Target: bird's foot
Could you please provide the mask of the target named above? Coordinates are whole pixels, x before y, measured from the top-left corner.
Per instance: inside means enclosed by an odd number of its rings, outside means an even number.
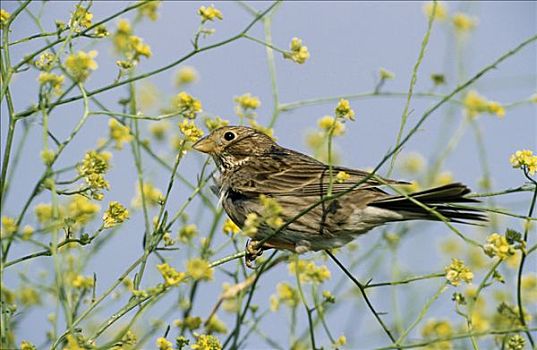
[[[263,251],[263,247],[259,247],[259,241],[252,240],[248,240],[246,245],[245,252],[245,262],[246,266],[252,269],[255,269],[255,265],[254,263],[257,258],[262,255]]]

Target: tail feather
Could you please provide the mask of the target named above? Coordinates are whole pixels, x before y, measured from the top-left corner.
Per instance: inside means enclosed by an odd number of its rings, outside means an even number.
[[[486,215],[480,208],[457,208],[449,204],[466,203],[475,203],[480,201],[471,198],[463,197],[471,192],[469,188],[459,182],[450,184],[410,194],[409,196],[414,199],[435,210],[452,222],[471,224],[475,222],[482,222],[488,220]],[[404,196],[392,196],[369,203],[369,205],[398,212],[404,215],[406,219],[416,219],[439,220],[437,216],[423,208]]]

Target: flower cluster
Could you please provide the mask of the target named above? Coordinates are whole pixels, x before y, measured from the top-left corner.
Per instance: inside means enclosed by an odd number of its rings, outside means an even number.
[[[0,236],[3,238],[8,237],[15,233],[17,231],[18,227],[16,219],[11,217],[6,216],[2,216],[1,223],[1,232]]]
[[[338,136],[342,135],[345,131],[345,126],[342,122],[331,116],[327,115],[319,119],[317,123],[319,128],[325,132],[329,132],[331,131],[332,136]]]
[[[152,135],[155,139],[159,141],[163,141],[165,139],[167,131],[168,131],[170,127],[170,123],[165,120],[154,123],[152,123],[149,128],[149,130]]]
[[[429,339],[448,338],[454,334],[454,330],[452,324],[447,320],[443,320],[429,319],[425,324],[421,330],[421,333],[424,338]],[[452,349],[452,342],[447,340],[436,343],[434,349]]]
[[[506,259],[515,254],[514,246],[510,245],[506,237],[497,233],[493,233],[487,238],[487,242],[483,248],[485,253],[490,257],[496,256],[502,260]]]
[[[161,204],[164,198],[163,194],[160,189],[159,189],[149,182],[145,182],[140,186],[139,182],[136,185],[136,193],[135,197],[132,201],[132,206],[136,208],[141,208],[143,203],[142,196],[142,192],[143,192],[143,197],[147,205],[152,206],[156,206]],[[139,187],[143,187],[143,191],[141,191]]]
[[[115,141],[115,149],[121,150],[124,144],[132,141],[133,137],[129,128],[113,118],[111,118],[108,123],[109,129],[109,135],[111,139]]]
[[[23,340],[20,344],[20,350],[37,350],[36,346],[30,342],[28,341]]]
[[[288,283],[282,282],[284,283],[278,283],[276,287],[276,295],[272,295],[270,299],[270,307],[271,311],[277,311],[282,303],[286,305],[292,309],[296,307],[299,303],[300,299],[298,291]]]
[[[344,99],[340,99],[335,109],[335,114],[336,118],[343,119],[354,120],[355,112],[351,109],[349,100]]]
[[[159,0],[142,0],[146,3],[138,8],[138,13],[140,16],[144,16],[148,18],[152,21],[156,21],[158,18],[158,9],[161,5],[161,1]]]
[[[38,77],[38,80],[39,84],[45,88],[52,89],[59,96],[62,92],[62,87],[64,80],[65,76],[47,72],[41,72]]]
[[[537,155],[533,155],[533,152],[529,150],[519,150],[512,154],[510,158],[510,162],[514,168],[522,168],[527,170],[530,175],[534,175],[537,170]]]
[[[56,62],[56,55],[48,51],[46,51],[46,52],[40,55],[38,59],[34,61],[34,66],[38,69],[42,71],[49,72],[54,66]]]
[[[290,51],[283,53],[284,58],[289,59],[299,64],[303,64],[309,59],[310,55],[307,46],[302,45],[302,40],[296,37],[291,39],[290,47]]]
[[[188,275],[192,277],[193,279],[198,281],[203,280],[211,280],[213,277],[213,270],[208,261],[200,258],[194,258],[187,261],[186,266],[186,270]]]
[[[246,93],[240,96],[235,96],[234,101],[236,104],[235,109],[235,113],[241,118],[245,117],[251,120],[256,117],[255,111],[262,104],[257,96],[253,96],[249,93]]]
[[[109,206],[103,216],[104,227],[109,228],[122,223],[129,218],[129,213],[127,209],[117,201],[113,201],[109,203]]]
[[[230,219],[228,217],[224,223],[222,230],[225,234],[232,236],[240,232],[240,228]]]
[[[177,94],[174,99],[174,105],[185,118],[192,119],[196,118],[197,113],[202,112],[202,105],[200,101],[184,91]]]
[[[331,278],[331,273],[325,265],[318,266],[312,261],[299,260],[291,262],[288,266],[289,274],[294,276],[294,275],[298,274],[301,282],[306,283],[322,283],[327,280]]]
[[[264,195],[260,195],[259,199],[262,206],[263,207],[262,212],[262,218],[265,223],[271,228],[276,229],[280,227],[284,223],[282,217],[281,219],[281,214],[283,210],[281,206],[276,199]]]
[[[476,92],[472,90],[467,93],[463,101],[466,113],[469,117],[473,118],[477,116],[482,113],[494,114],[501,118],[505,116],[505,110],[503,106],[499,103],[495,101],[490,101]]]
[[[120,53],[127,60],[120,60],[116,62],[119,67],[125,69],[129,69],[136,66],[142,56],[149,58],[151,57],[152,53],[150,46],[144,42],[142,38],[133,34],[133,31],[129,21],[125,19],[121,19],[118,23],[116,31],[113,36],[113,41],[116,51]]]
[[[222,346],[219,340],[215,336],[211,335],[202,334],[197,336],[196,343],[192,344],[191,347],[192,350],[221,350]]]
[[[158,348],[158,350],[173,350],[173,346],[172,342],[168,341],[167,339],[163,337],[159,337],[156,341],[156,345]]]
[[[203,131],[195,125],[194,121],[185,119],[180,123],[179,124],[179,128],[181,132],[184,136],[184,140],[188,141],[189,142],[195,142],[200,138],[203,136]]]
[[[157,268],[161,274],[165,281],[165,285],[169,286],[173,286],[177,285],[185,279],[186,275],[185,273],[176,271],[176,270],[167,263],[162,263],[164,264],[157,265]]]
[[[218,116],[214,117],[216,118],[206,118],[204,121],[205,125],[209,131],[212,131],[221,127],[229,125],[229,121],[223,119]]]
[[[460,12],[454,14],[452,18],[452,22],[457,32],[462,33],[467,32],[472,30],[476,27],[478,22],[476,18],[467,15],[467,14]]]
[[[196,70],[192,67],[189,66],[185,66],[180,68],[177,72],[176,77],[176,87],[180,87],[184,85],[196,82],[198,78],[198,74]]]
[[[5,10],[4,9],[0,9],[0,29],[3,29],[5,25],[6,25],[9,20],[11,16],[11,14]]]
[[[98,66],[94,59],[98,54],[96,50],[93,50],[88,52],[80,51],[76,53],[69,55],[65,61],[65,66],[67,70],[74,80],[78,82],[84,82],[89,76],[92,70],[96,70]]]
[[[72,14],[69,24],[72,29],[76,32],[80,32],[83,29],[90,27],[92,23],[93,14],[86,8],[81,5],[76,5],[75,11]]]
[[[89,191],[93,199],[101,200],[103,197],[101,190],[105,189],[109,189],[109,183],[104,179],[104,175],[110,167],[109,163],[111,156],[111,154],[107,152],[98,152],[93,150],[86,153],[82,163],[77,167],[78,172],[85,180],[89,187]]]
[[[198,229],[196,225],[194,224],[187,224],[189,225],[184,225],[179,231],[178,235],[180,240],[185,243],[191,241],[198,233]]]
[[[448,16],[448,12],[447,8],[444,3],[441,2],[437,2],[436,8],[434,13],[434,19],[437,20],[441,21],[446,20]],[[433,15],[433,10],[434,6],[433,2],[427,2],[423,7],[423,11],[425,15],[429,18]]]
[[[201,18],[202,23],[209,21],[222,20],[223,18],[222,12],[214,7],[214,5],[211,5],[207,7],[206,6],[202,6],[198,9],[197,13]]]
[[[91,202],[88,198],[80,195],[75,195],[67,205],[67,212],[68,217],[74,221],[78,225],[82,226],[88,223],[93,220],[100,209],[100,206],[96,204]]]
[[[77,275],[71,280],[71,284],[74,288],[81,289],[88,289],[93,287],[94,285],[94,281],[93,277],[89,276]]]
[[[457,287],[462,282],[470,283],[473,279],[474,275],[468,267],[464,265],[463,261],[453,258],[452,263],[445,268],[446,275],[445,276],[449,283]]]

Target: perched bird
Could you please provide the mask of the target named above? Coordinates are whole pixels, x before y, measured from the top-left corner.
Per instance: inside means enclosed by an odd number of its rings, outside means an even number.
[[[254,213],[261,218],[265,209],[260,198],[274,198],[281,208],[280,216],[283,223],[291,222],[279,232],[265,223],[261,223],[247,249],[254,257],[260,254],[260,248],[284,249],[299,253],[341,247],[367,231],[388,222],[420,219],[425,220],[440,220],[437,216],[404,196],[390,194],[379,188],[386,184],[396,185],[407,183],[373,176],[369,178],[369,172],[336,166],[332,167],[306,155],[280,146],[265,134],[248,127],[238,126],[226,126],[217,129],[194,144],[193,149],[211,155],[221,174],[216,186],[224,209],[233,222],[243,228],[248,214]],[[457,209],[450,204],[478,201],[465,197],[471,190],[458,182],[410,194],[411,198],[435,210],[449,221],[463,223],[486,221],[486,216],[477,208]],[[345,172],[345,179],[336,181],[338,172]],[[256,250],[256,243],[265,239],[264,245]],[[326,199],[329,189],[332,196]]]

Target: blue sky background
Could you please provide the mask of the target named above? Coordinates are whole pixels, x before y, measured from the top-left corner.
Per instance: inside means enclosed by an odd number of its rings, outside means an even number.
[[[276,54],[276,68],[280,99],[284,103],[313,98],[370,92],[374,89],[379,68],[383,67],[395,73],[396,78],[386,83],[383,91],[406,92],[427,23],[420,2],[289,2],[281,5],[273,16],[273,43],[286,50],[292,37],[301,37],[312,55],[306,64],[298,65]],[[265,48],[249,40],[239,40],[228,45],[196,55],[184,64],[196,67],[201,79],[187,90],[201,100],[205,111],[236,122],[233,97],[248,92],[261,98],[258,121],[267,124],[273,108]],[[448,2],[449,12],[464,11],[478,18],[479,23],[463,45],[463,81],[536,32],[536,2]],[[374,167],[394,144],[405,102],[404,98],[375,97],[350,101],[356,113],[356,121],[347,125],[347,133],[336,142],[344,166],[360,168]],[[477,121],[482,133],[495,191],[517,186],[524,182],[522,174],[510,168],[509,157],[514,151],[524,148],[536,150],[537,128],[536,107],[527,103],[508,110],[504,119],[482,114]],[[158,22],[143,20],[134,30],[152,47],[153,57],[142,60],[136,72],[147,72],[172,62],[191,50],[190,41],[199,23],[196,11],[202,2],[167,2],[162,4]],[[507,103],[524,100],[536,92],[536,47],[533,43],[486,75],[471,87],[492,100]],[[404,239],[397,260],[401,269],[414,275],[440,271],[450,260],[438,249],[445,238],[455,235],[439,223],[418,223]],[[139,212],[120,229],[107,247],[86,266],[85,273],[97,272],[99,294],[141,254],[142,216]],[[369,348],[388,344],[387,340],[360,299],[346,300],[343,293],[335,311],[327,318],[334,335],[346,334],[350,348]],[[449,22],[435,23],[414,91],[427,92],[432,88],[430,73],[445,73],[448,84],[435,92],[448,94],[458,83],[453,30]],[[16,215],[44,169],[38,155],[42,147],[40,119],[35,116],[27,119],[32,127],[5,206],[2,215]],[[434,113],[406,146],[404,152],[420,152],[430,162],[464,115],[461,107],[446,105]],[[332,113],[335,102],[306,107],[282,113],[274,129],[280,145],[308,153],[305,138],[308,130],[314,130],[318,118]],[[469,128],[444,166],[456,179],[477,190],[482,173],[475,135]],[[112,200],[129,203],[134,195],[136,174],[130,150],[127,146],[122,152],[114,151],[113,168],[108,177],[112,187],[101,206]],[[57,166],[74,164],[107,133],[107,117],[96,116],[90,118],[76,142],[66,149]],[[88,90],[110,84],[117,74],[112,44],[106,38],[94,46],[87,40],[77,41],[77,49],[97,49],[99,69],[91,75],[86,86]],[[236,3],[222,2],[215,5],[224,13],[224,21],[207,24],[217,31],[201,45],[217,42],[238,33],[252,20],[251,15]],[[54,302],[23,317],[16,336],[40,344],[49,328],[46,318]],[[352,270],[363,281],[372,278],[377,281],[390,279],[392,256],[385,246],[368,261]],[[16,110],[21,111],[37,100],[36,69],[31,69],[15,77],[12,90]],[[82,104],[76,103],[58,107],[51,116],[50,128],[59,139],[65,139],[81,116]],[[277,283],[284,280],[295,281],[283,266],[270,271],[261,281],[253,301],[265,310]],[[402,307],[410,315],[405,324],[415,317],[419,305],[434,293],[439,281],[424,282],[404,293]],[[222,282],[231,280],[218,270],[214,281],[201,287],[194,314],[206,317],[214,304]],[[288,336],[288,315],[282,312],[268,316],[262,323],[262,330],[286,349]],[[54,30],[54,19],[67,21],[75,2],[50,2],[45,5],[42,20],[45,30]],[[179,91],[174,85],[175,68],[138,83],[139,87],[149,82],[158,88],[160,101],[166,101]],[[41,258],[6,271],[6,281],[11,288],[18,284],[18,272],[25,271],[32,275],[51,266],[50,258]],[[163,191],[169,179],[169,173],[150,159],[144,159],[144,174]],[[497,204],[520,214],[526,214],[530,194],[499,197]],[[205,157],[189,152],[180,168],[185,177],[194,182]],[[393,313],[390,289],[378,289],[371,292],[373,303],[388,314],[385,319],[390,320]],[[36,33],[37,29],[29,17],[23,13],[12,27],[12,40]],[[92,9],[96,21],[125,7],[127,2],[95,2]],[[415,97],[412,101],[407,130],[435,100]],[[111,109],[120,111],[117,101],[128,94],[124,86],[96,96]],[[456,318],[447,292],[435,305],[429,316]],[[210,217],[196,203],[187,210],[192,222],[198,220],[202,237]],[[190,191],[177,182],[172,193],[171,213],[185,201]],[[33,43],[13,46],[12,62],[17,62],[27,53],[43,44]],[[380,238],[380,228],[357,240],[360,247],[357,255]],[[149,320],[173,306],[175,293],[147,314]],[[153,286],[160,278],[153,267],[157,260],[151,260],[143,286]],[[187,254],[182,250],[164,255],[180,270]],[[508,226],[521,229],[521,221],[502,218],[499,224],[502,230]],[[18,246],[9,254],[13,258],[35,250],[26,246]],[[247,348],[268,347],[254,334],[247,344]],[[298,334],[307,326],[304,310],[299,307]],[[2,145],[6,134],[6,105],[2,102]],[[483,233],[473,228],[461,227],[471,237],[482,239]],[[249,34],[263,39],[263,25],[257,24]],[[337,267],[327,262],[335,282],[342,276]],[[320,327],[317,341],[325,346],[330,343]],[[5,0],[1,6],[11,12],[19,5]],[[269,6],[269,2],[251,2],[251,6],[260,10]],[[232,326],[234,317],[221,312],[219,316]],[[43,193],[33,204],[49,201],[49,194]],[[42,4],[33,2],[28,8],[36,14]],[[234,251],[228,247],[213,258],[222,257]],[[168,144],[155,146],[163,154],[169,150]],[[535,271],[534,257],[526,267]],[[218,235],[216,247],[227,237]],[[344,290],[352,290],[351,282],[346,282]],[[177,311],[167,322],[180,317]],[[401,173],[395,175],[410,181]]]

